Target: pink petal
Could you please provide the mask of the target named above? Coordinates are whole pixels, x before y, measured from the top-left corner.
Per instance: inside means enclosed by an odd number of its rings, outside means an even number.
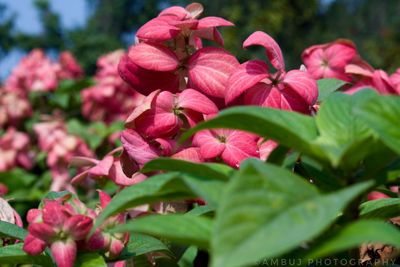
[[[30,234],[28,234],[25,239],[24,241],[23,250],[30,255],[37,255],[41,253],[45,250],[46,246],[46,244],[43,240],[39,239],[34,236]]]
[[[205,114],[210,114],[217,113],[218,109],[216,105],[208,98],[199,92],[195,90],[191,89],[186,89],[178,95],[178,105],[180,108],[184,108],[189,109]]]
[[[200,150],[199,148],[191,147],[182,150],[175,154],[170,157],[172,158],[179,159],[188,161],[200,163],[204,161],[201,155]]]
[[[39,238],[44,241],[49,242],[57,235],[57,231],[51,226],[45,223],[31,223],[28,228],[29,233],[37,238]]]
[[[109,251],[112,257],[118,256],[124,248],[124,244],[121,240],[114,238],[112,238],[111,241],[110,248],[109,246]]]
[[[256,141],[256,136],[245,132],[235,130],[230,132],[226,139],[226,147],[221,156],[224,161],[229,165],[233,167],[239,167],[240,162],[245,159],[251,157],[259,157],[258,147]]]
[[[198,18],[196,17],[200,16],[204,9],[202,5],[199,3],[191,3],[185,7],[185,10],[191,14],[189,15],[193,18]]]
[[[198,29],[215,27],[224,26],[233,26],[235,25],[231,22],[222,18],[218,17],[208,16],[210,17],[205,17],[199,20],[198,26],[197,27]]]
[[[140,43],[130,48],[128,55],[131,60],[137,65],[145,69],[155,71],[171,71],[176,70],[179,65],[179,60],[176,56],[174,52],[167,47],[163,45],[159,44]]]
[[[218,140],[217,137],[212,131],[208,130],[204,130],[195,134],[195,135],[192,142],[194,146],[196,146],[200,147],[200,152],[201,156],[205,159],[209,159],[217,157],[221,155],[225,148],[225,144]]]
[[[65,223],[63,228],[65,232],[69,233],[72,238],[77,241],[85,239],[93,225],[93,221],[90,217],[83,215],[79,214],[71,217]]]
[[[38,209],[30,209],[27,214],[27,219],[28,223],[31,223],[38,222],[37,220],[41,219],[42,213],[42,211]]]
[[[125,55],[121,60],[118,66],[119,73],[122,79],[135,89],[137,91],[145,95],[148,95],[152,92],[159,89],[174,92],[178,91],[179,87],[179,77],[172,72],[160,72],[148,70],[140,67],[134,63]],[[158,79],[154,79],[155,76]]]
[[[168,16],[172,16],[176,17],[177,20],[181,20],[189,16],[189,12],[184,8],[179,6],[172,6],[165,9],[159,13],[158,17]]]
[[[51,252],[58,267],[73,267],[75,261],[77,250],[75,242],[71,240],[68,240],[64,241],[57,241],[51,244]]]
[[[306,105],[311,106],[317,101],[318,95],[318,89],[316,81],[311,77],[308,73],[297,70],[292,70],[287,73],[284,78],[283,83],[290,87],[294,91],[293,97],[300,97],[304,101]]]
[[[189,81],[189,85],[194,89],[201,91],[207,95],[222,98],[224,98],[226,91],[227,82],[230,75],[239,65],[239,63],[236,58],[225,50],[221,48],[207,47],[199,50],[189,58],[189,73],[188,71]]]
[[[130,177],[126,176],[122,169],[121,163],[119,161],[115,162],[110,172],[110,178],[116,185],[121,186],[128,186],[136,184],[143,181],[148,178],[144,174],[136,172]]]
[[[98,189],[97,191],[99,195],[101,209],[102,208],[104,209],[108,204],[111,200],[111,198],[107,193],[103,191]]]
[[[265,161],[276,147],[278,147],[278,143],[274,142],[276,141],[269,140],[265,141],[263,139],[259,139],[261,140],[258,143],[259,151],[261,160]]]
[[[228,104],[235,100],[238,97],[245,91],[259,82],[269,76],[268,71],[268,67],[266,63],[260,60],[252,60],[241,64],[239,68],[235,71],[231,75],[228,80],[227,91],[225,98],[226,103]]]
[[[337,40],[326,48],[325,53],[330,67],[335,68],[344,68],[347,64],[351,62],[357,54],[357,51],[355,45],[351,41],[347,40]]]
[[[134,128],[135,126],[134,122],[136,121],[134,120],[146,111],[151,109],[153,105],[153,101],[156,96],[160,93],[160,90],[155,90],[157,91],[154,91],[144,98],[143,102],[134,109],[133,111],[126,120],[125,123],[128,128]]]
[[[389,196],[383,193],[376,191],[372,191],[374,192],[369,193],[367,197],[369,201],[370,200],[375,200],[385,198],[390,198]]]
[[[193,36],[196,41],[197,39],[197,44],[200,49],[202,47],[201,42],[201,38],[213,41],[222,46],[224,45],[224,41],[221,34],[220,33],[215,27],[210,27],[212,28],[204,28],[198,29],[193,32]]]
[[[379,92],[383,94],[396,94],[396,88],[385,71],[381,70],[375,70],[373,74],[372,81],[373,85],[378,91]]]
[[[158,151],[152,147],[151,147],[149,143],[144,140],[136,131],[129,129],[122,131],[121,137],[121,141],[125,150],[131,159],[132,158],[139,166],[143,166],[147,162],[153,159],[158,157]]]
[[[71,184],[75,185],[80,183],[81,182],[86,178],[87,178],[89,170],[84,170],[86,171],[81,172],[74,176],[71,180]]]
[[[81,157],[77,156],[79,157],[73,157],[71,161],[70,162],[70,166],[81,168],[80,167],[92,166],[97,164],[98,162],[98,160],[92,158],[86,157]]]
[[[258,45],[263,46],[266,50],[267,57],[268,57],[272,65],[273,66],[278,70],[283,70],[285,69],[285,65],[281,49],[274,39],[267,34],[263,32],[259,31],[257,31],[252,34],[244,41],[243,46],[245,48],[246,48],[253,45]]]
[[[45,203],[42,212],[43,219],[44,223],[54,226],[59,226],[63,225],[67,218],[63,211],[63,207],[58,201],[54,200],[45,200]]]
[[[197,19],[185,19],[187,20],[179,21],[174,21],[170,23],[172,25],[185,31],[187,30],[191,30],[196,29],[199,22]]]
[[[155,109],[147,111],[138,118],[136,119],[135,123],[137,131],[144,136],[152,138],[163,137],[167,137],[174,136],[178,132],[181,127],[181,122],[175,114],[171,112],[164,112],[160,110]]]
[[[106,246],[106,241],[101,231],[102,230],[97,229],[95,233],[88,239],[87,244],[88,249],[93,251],[100,250],[104,249]]]
[[[180,32],[180,29],[172,25],[167,21],[163,19],[157,18],[155,18],[149,21],[141,27],[140,27],[136,33],[136,37],[140,39],[151,41],[157,41],[159,42],[168,40],[172,39],[177,36]]]
[[[109,171],[114,161],[114,157],[112,156],[106,156],[87,172],[89,173],[87,174],[97,177],[107,176],[109,173]]]

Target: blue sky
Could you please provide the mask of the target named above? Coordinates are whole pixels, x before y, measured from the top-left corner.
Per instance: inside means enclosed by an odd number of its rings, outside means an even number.
[[[31,33],[40,33],[41,29],[37,13],[33,4],[35,0],[0,0],[0,3],[5,3],[9,8],[9,12],[17,15],[16,22],[16,30],[19,31]],[[85,0],[50,0],[51,6],[53,10],[60,14],[62,23],[65,27],[70,28],[83,25],[87,17],[87,12],[88,12]],[[8,57],[0,61],[0,78],[2,79],[10,73],[12,67],[16,65],[23,55],[20,51],[13,51]]]

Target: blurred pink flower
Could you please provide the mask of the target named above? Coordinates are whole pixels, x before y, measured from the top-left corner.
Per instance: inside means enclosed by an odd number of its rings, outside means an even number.
[[[82,77],[83,73],[83,70],[74,57],[71,52],[67,51],[65,51],[59,54],[59,66],[58,77],[61,79],[76,79]]]
[[[6,125],[10,126],[15,126],[19,124],[22,119],[29,117],[32,113],[31,105],[26,97],[17,92],[9,92],[3,89],[5,88],[0,88],[0,128]]]
[[[33,128],[38,137],[39,147],[42,151],[47,153],[47,164],[52,172],[53,182],[51,188],[52,191],[58,191],[66,188],[69,176],[68,173],[68,165],[72,158],[78,156],[92,157],[93,154],[86,144],[81,138],[74,135],[68,134],[65,125],[60,121],[52,121],[48,122],[36,123]]]
[[[26,169],[30,169],[33,165],[33,154],[30,148],[30,142],[29,137],[26,133],[20,132],[13,128],[8,128],[4,134],[4,135],[0,137],[0,171],[6,171],[11,169],[15,167],[21,167]]]
[[[103,121],[107,123],[111,123],[118,120],[125,120],[130,111],[141,103],[143,96],[134,90],[119,77],[118,70],[118,64],[120,59],[124,53],[121,49],[100,57],[97,63],[98,69],[95,79],[96,83],[97,84],[82,91],[81,90],[82,103],[82,114],[91,121]]]

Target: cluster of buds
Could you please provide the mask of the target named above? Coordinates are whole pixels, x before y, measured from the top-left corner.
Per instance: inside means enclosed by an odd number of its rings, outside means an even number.
[[[372,67],[365,61],[361,58],[354,43],[348,40],[340,39],[330,43],[315,45],[308,48],[302,53],[302,58],[307,70],[315,79],[328,78],[336,78],[352,83],[350,87],[346,88],[346,92],[353,93],[365,88],[372,88],[382,94],[400,94],[400,70],[389,76],[384,70],[377,70]]]
[[[53,181],[51,188],[52,191],[58,191],[65,189],[73,190],[68,183],[69,175],[68,170],[68,166],[73,157],[80,156],[92,157],[93,155],[92,151],[88,148],[87,144],[79,137],[68,133],[65,125],[60,121],[56,120],[54,121],[44,122],[35,124],[33,128],[38,138],[38,145],[41,151],[47,153],[47,164],[51,170]]]
[[[5,86],[8,91],[18,92],[22,94],[26,95],[31,91],[51,91],[55,89],[61,79],[72,78],[77,78],[82,75],[82,71],[74,58],[69,52],[65,52],[60,55],[59,62],[54,62],[49,59],[41,49],[33,49],[26,57],[22,59],[19,65],[14,68],[10,76],[5,82]]]
[[[78,251],[103,251],[109,258],[113,258],[119,255],[129,239],[129,235],[125,234],[110,234],[104,231],[112,225],[125,222],[125,214],[120,214],[110,218],[91,236],[88,236],[96,218],[109,202],[110,198],[106,193],[99,191],[100,199],[100,206],[97,211],[92,210],[88,208],[78,199],[69,195],[53,200],[45,199],[43,205],[37,209],[32,209],[28,212],[27,219],[29,224],[28,229],[29,232],[25,239],[23,250],[31,255],[37,255],[43,252],[48,246],[58,267],[73,267],[76,257]]]
[[[10,127],[0,138],[0,172],[9,170],[15,167],[21,167],[26,169],[30,169],[33,165],[33,154],[30,148],[30,141],[29,136],[25,133],[19,132],[14,128]]]
[[[111,123],[115,121],[124,121],[133,108],[136,107],[143,97],[143,96],[134,90],[121,79],[118,73],[118,63],[125,52],[121,50],[117,50],[99,58],[97,63],[98,69],[95,77],[96,85],[86,89],[81,92],[82,102],[82,114],[88,119],[92,121],[102,121],[106,123]]]

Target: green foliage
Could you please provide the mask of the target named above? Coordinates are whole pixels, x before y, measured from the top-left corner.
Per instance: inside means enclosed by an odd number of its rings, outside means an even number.
[[[52,267],[53,265],[51,258],[49,256],[42,253],[42,254],[36,256],[32,256],[25,253],[22,248],[24,244],[20,243],[19,244],[11,245],[3,247],[0,247],[0,262],[3,264],[21,264],[25,263],[32,264],[36,264],[45,267]]]

